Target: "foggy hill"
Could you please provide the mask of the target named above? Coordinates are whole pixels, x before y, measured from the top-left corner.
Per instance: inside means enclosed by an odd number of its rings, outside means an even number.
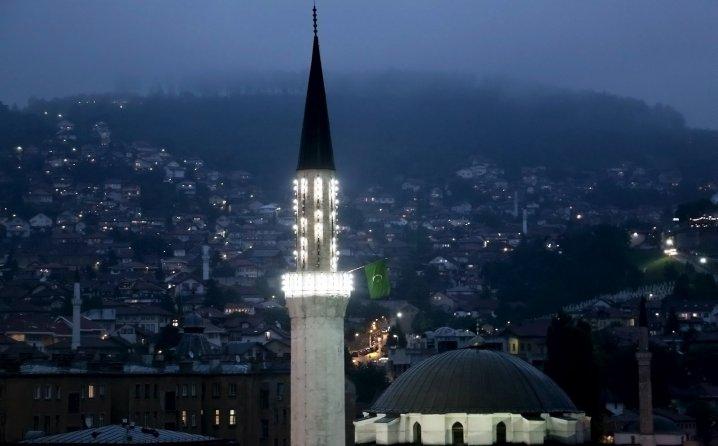
[[[445,176],[474,159],[493,161],[509,168],[525,165],[545,165],[550,168],[589,169],[607,167],[626,161],[690,172],[694,178],[711,176],[718,163],[718,132],[687,128],[680,113],[670,107],[597,92],[576,91],[505,81],[475,81],[457,76],[396,73],[377,75],[336,76],[327,86],[334,144],[339,168],[350,183],[358,179],[382,181],[400,175]],[[27,111],[35,115],[64,113],[81,131],[100,119],[111,126],[114,140],[142,140],[165,145],[174,152],[200,155],[213,165],[242,168],[261,175],[289,175],[295,164],[303,109],[303,84],[293,79],[282,84],[227,85],[213,89],[206,85],[192,93],[169,94],[161,91],[147,96],[121,96],[127,100],[122,109],[107,96],[93,104],[77,104],[77,98],[31,101]]]

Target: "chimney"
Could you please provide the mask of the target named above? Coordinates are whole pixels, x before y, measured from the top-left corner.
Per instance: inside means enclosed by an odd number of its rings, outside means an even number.
[[[76,350],[80,347],[81,341],[81,296],[79,278],[76,278],[74,285],[74,292],[72,302],[73,309],[72,318],[72,337],[71,346],[72,350]]]

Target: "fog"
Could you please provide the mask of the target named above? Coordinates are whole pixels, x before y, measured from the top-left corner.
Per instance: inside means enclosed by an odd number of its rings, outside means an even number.
[[[517,2],[465,0],[443,1],[413,0],[371,1],[320,0],[319,5],[319,29],[326,77],[339,73],[370,73],[390,70],[445,72],[481,77],[505,77],[571,88],[603,91],[671,105],[683,113],[691,126],[718,128],[718,1],[667,2],[654,0],[583,2],[568,0]],[[287,0],[187,1],[2,0],[0,4],[0,101],[22,105],[30,98],[131,89],[148,89],[155,85],[181,85],[186,79],[241,76],[247,73],[304,72],[309,62],[311,38],[311,1]]]

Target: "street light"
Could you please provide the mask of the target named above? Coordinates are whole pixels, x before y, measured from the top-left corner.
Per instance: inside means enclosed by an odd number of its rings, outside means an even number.
[[[707,262],[707,258],[705,257],[701,257],[699,260],[700,264],[706,264]]]
[[[402,313],[400,312],[399,312],[396,314],[397,318],[401,318],[402,317]]]

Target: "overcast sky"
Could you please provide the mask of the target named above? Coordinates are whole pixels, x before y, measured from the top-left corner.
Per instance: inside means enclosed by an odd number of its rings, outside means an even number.
[[[604,91],[669,104],[683,112],[691,125],[718,128],[718,0],[663,1],[657,0],[576,1],[389,0],[319,0],[319,23],[325,72],[369,72],[389,70],[433,70],[517,78],[566,87]],[[307,69],[311,40],[311,1],[302,0],[120,0],[0,0],[0,101],[22,103],[30,96],[47,97],[74,93],[112,90],[122,78],[138,79],[148,84],[216,74],[252,71],[301,71]]]

